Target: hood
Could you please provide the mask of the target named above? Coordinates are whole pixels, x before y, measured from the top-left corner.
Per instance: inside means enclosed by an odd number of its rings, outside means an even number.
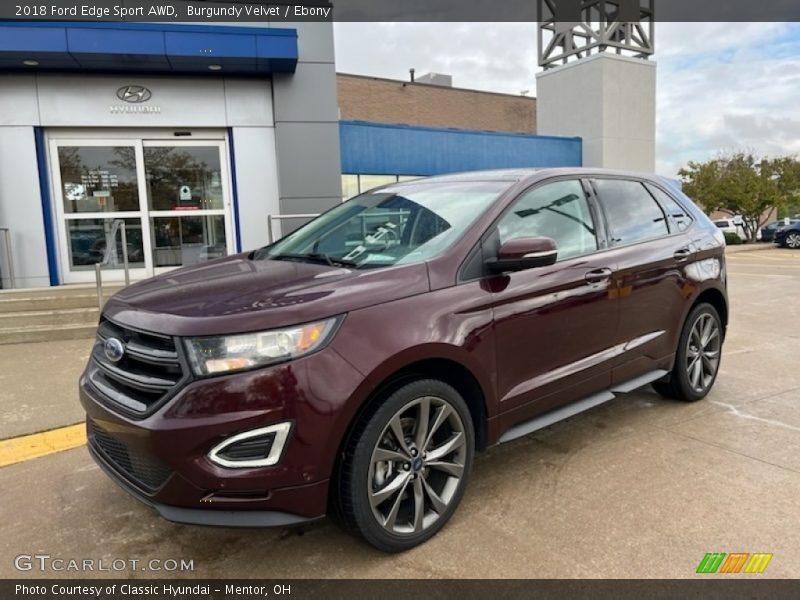
[[[114,295],[104,307],[104,315],[126,326],[172,335],[191,336],[229,334],[295,325],[422,293],[429,290],[426,263],[363,271],[286,260],[250,260],[247,254],[240,254],[196,266],[184,268],[131,285]]]

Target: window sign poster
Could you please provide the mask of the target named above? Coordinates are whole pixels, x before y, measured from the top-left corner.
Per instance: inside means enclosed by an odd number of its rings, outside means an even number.
[[[97,203],[100,208],[105,208],[111,195],[110,190],[96,190],[93,192],[93,196]]]
[[[58,166],[63,184],[64,213],[79,213],[121,211],[138,211],[140,207],[135,150],[134,146],[80,146],[58,145]]]
[[[193,195],[192,186],[184,184],[179,187],[178,194],[178,204],[175,208],[175,210],[200,210],[200,203]]]
[[[71,201],[80,201],[86,198],[86,193],[85,186],[77,183],[65,182],[64,185],[64,195],[66,200]]]
[[[81,175],[83,185],[87,187],[96,187],[108,189],[111,188],[115,188],[119,186],[118,176],[106,170],[90,170]]]

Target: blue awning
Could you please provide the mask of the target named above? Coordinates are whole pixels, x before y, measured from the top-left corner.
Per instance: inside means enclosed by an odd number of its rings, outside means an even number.
[[[203,73],[216,70],[222,74],[259,75],[275,72],[294,72],[298,58],[297,30],[287,28],[205,26],[138,23],[0,21],[0,71],[80,71]]]

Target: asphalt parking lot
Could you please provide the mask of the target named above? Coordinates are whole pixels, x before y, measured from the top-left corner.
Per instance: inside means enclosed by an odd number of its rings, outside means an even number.
[[[638,577],[691,578],[706,552],[765,552],[775,554],[763,577],[786,578],[800,575],[800,352],[800,251],[770,249],[729,255],[731,319],[719,380],[707,399],[695,404],[664,401],[647,387],[569,420],[479,455],[465,499],[449,525],[431,542],[401,555],[385,556],[324,520],[303,532],[199,528],[168,523],[124,493],[96,467],[83,446],[0,468],[0,577],[86,577],[93,573],[15,570],[15,557],[21,554],[46,554],[67,559],[192,559],[192,572],[164,573],[127,569],[93,576],[238,578],[441,577],[482,578]],[[0,347],[0,439],[77,423],[82,418],[75,384],[92,342],[83,340]]]

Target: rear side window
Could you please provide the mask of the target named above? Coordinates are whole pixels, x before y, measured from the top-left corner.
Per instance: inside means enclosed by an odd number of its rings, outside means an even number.
[[[657,203],[640,182],[605,179],[598,179],[594,183],[607,217],[612,245],[624,245],[668,235],[669,231],[664,213]]]
[[[671,232],[684,232],[690,227],[693,221],[689,213],[674,200],[671,196],[655,186],[645,184],[647,188],[653,195],[659,203],[666,214],[668,221]]]
[[[525,193],[513,203],[510,209],[498,222],[499,244],[504,243],[512,239],[522,237],[548,237],[556,242],[559,261],[597,251],[597,243],[592,215],[580,181],[561,181],[539,186]]]

